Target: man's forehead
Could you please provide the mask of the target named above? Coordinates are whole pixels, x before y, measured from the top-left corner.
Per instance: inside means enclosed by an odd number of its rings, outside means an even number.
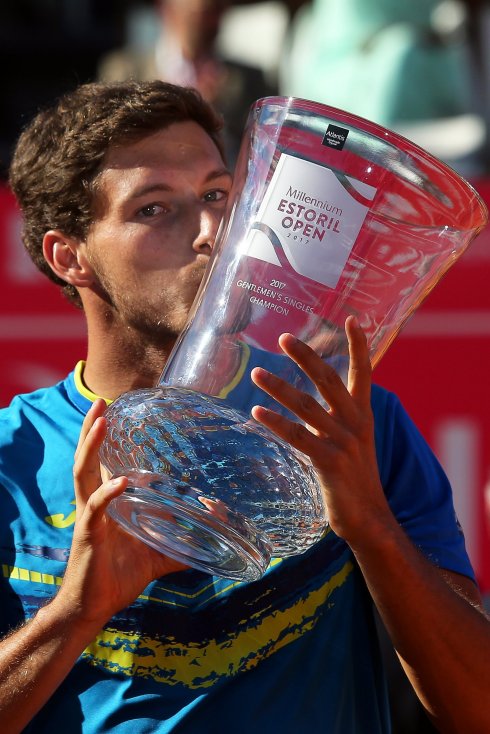
[[[223,164],[220,152],[212,139],[202,127],[193,121],[186,121],[173,124],[163,129],[146,136],[137,141],[115,146],[109,149],[104,161],[103,169],[119,168],[128,169],[147,167],[164,167],[168,168],[192,165],[196,166],[208,160],[211,166],[218,161]]]

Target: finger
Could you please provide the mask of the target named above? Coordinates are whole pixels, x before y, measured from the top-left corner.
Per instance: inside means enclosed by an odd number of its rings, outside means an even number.
[[[108,469],[100,463],[100,473],[102,480],[104,483],[110,480],[111,476],[112,476]]]
[[[93,402],[84,419],[75,453],[75,461],[88,433],[93,425],[96,419],[105,413],[106,405],[104,400],[99,398]]]
[[[104,516],[110,502],[116,497],[123,493],[128,485],[128,478],[124,476],[119,476],[101,484],[91,495],[87,504],[87,508],[83,518],[85,529],[89,531],[93,531]]]
[[[256,367],[251,372],[251,379],[256,385],[295,415],[314,429],[325,434],[331,431],[335,432],[335,427],[327,410],[312,396],[294,387],[284,380],[262,368]]]
[[[279,337],[279,344],[284,353],[292,359],[312,381],[332,412],[341,415],[347,420],[352,414],[353,408],[348,390],[336,370],[317,354],[314,350],[291,334],[285,333]]]
[[[100,473],[99,450],[106,433],[107,427],[106,419],[102,416],[98,416],[95,420],[86,434],[83,442],[79,447],[78,454],[74,463],[73,472],[76,502],[77,502],[77,509],[82,510],[91,494],[97,489],[102,482]]]
[[[366,336],[355,316],[349,316],[346,320],[345,325],[345,329],[348,340],[349,352],[348,391],[360,406],[367,408],[370,406],[371,394],[372,368],[369,355],[369,351]]]
[[[254,419],[273,432],[275,435],[314,460],[319,451],[324,458],[326,451],[325,438],[319,439],[302,424],[290,420],[274,411],[258,405],[253,407],[251,412]]]

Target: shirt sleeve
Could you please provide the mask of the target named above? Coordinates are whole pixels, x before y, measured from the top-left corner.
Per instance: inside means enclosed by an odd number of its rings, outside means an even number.
[[[395,395],[373,385],[372,404],[375,417],[376,447],[381,480],[389,503],[398,521],[412,541],[430,561],[439,567],[465,575],[476,580],[465,546],[464,534],[455,512],[451,486],[440,464],[429,446]]]

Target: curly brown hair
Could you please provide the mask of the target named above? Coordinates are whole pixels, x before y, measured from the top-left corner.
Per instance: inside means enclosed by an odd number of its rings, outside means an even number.
[[[131,81],[118,83],[92,83],[84,84],[60,98],[55,105],[38,113],[20,136],[11,162],[9,182],[23,213],[23,242],[31,258],[40,271],[61,287],[67,298],[81,308],[81,302],[76,288],[59,278],[44,259],[42,246],[44,234],[51,229],[60,229],[65,235],[84,240],[95,217],[96,179],[103,166],[108,150],[125,143],[135,142],[176,122],[195,121],[210,135],[224,159],[223,146],[221,136],[222,120],[209,104],[204,101],[197,91],[160,81],[142,82]]]

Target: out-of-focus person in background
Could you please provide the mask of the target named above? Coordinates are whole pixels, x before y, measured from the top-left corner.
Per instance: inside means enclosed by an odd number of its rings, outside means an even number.
[[[291,28],[281,64],[279,85],[281,94],[308,98],[357,114],[401,133],[451,165],[464,175],[479,175],[485,168],[486,128],[480,102],[480,93],[473,41],[470,37],[471,16],[479,0],[312,0],[299,11]]]
[[[216,42],[224,15],[232,4],[227,0],[155,0],[153,7],[146,11],[146,25],[141,22],[142,15],[129,15],[128,40],[125,47],[112,51],[101,59],[98,70],[98,78],[103,81],[146,80],[159,79],[184,86],[196,88],[224,117],[226,123],[225,132],[225,146],[229,164],[233,165],[237,155],[249,109],[256,99],[277,93],[277,89],[261,68],[225,56],[218,50]]]

